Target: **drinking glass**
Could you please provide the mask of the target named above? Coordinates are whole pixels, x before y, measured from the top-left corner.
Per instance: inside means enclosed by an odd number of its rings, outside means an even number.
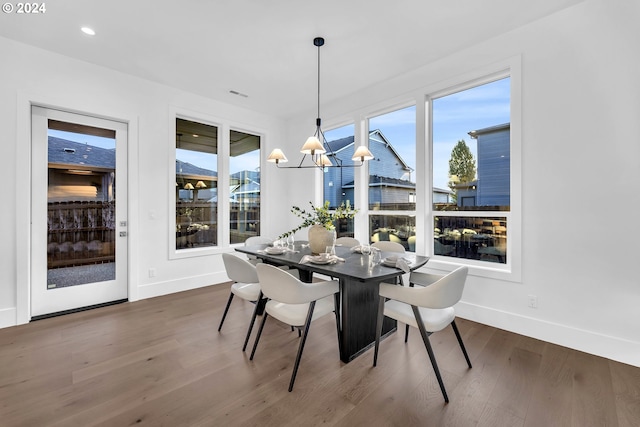
[[[326,246],[325,252],[329,254],[331,255],[329,256],[334,256],[335,254],[335,246],[333,245],[329,245],[331,246]]]
[[[373,266],[380,264],[382,259],[381,258],[381,252],[376,248],[372,248],[372,254],[371,258]]]
[[[363,255],[367,255],[368,256],[371,252],[371,248],[369,245],[363,244],[361,247],[361,251]]]
[[[287,236],[286,240],[287,246],[289,246],[291,248],[295,247],[294,246],[295,239],[293,234]]]

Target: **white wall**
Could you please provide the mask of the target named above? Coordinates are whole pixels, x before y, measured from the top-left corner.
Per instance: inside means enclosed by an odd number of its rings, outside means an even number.
[[[640,247],[637,243],[636,209],[640,207],[640,149],[638,123],[640,116],[640,56],[638,52],[640,3],[593,0],[582,3],[524,27],[373,87],[362,93],[351,94],[339,103],[323,106],[324,117],[357,117],[389,104],[416,97],[458,75],[518,56],[522,65],[522,277],[518,283],[475,277],[469,278],[458,312],[460,316],[634,365],[640,366],[640,282],[638,278]],[[289,135],[299,137],[303,116],[291,121]],[[538,309],[528,308],[528,295],[537,295]]]
[[[170,113],[176,109],[191,111],[198,115],[245,129],[253,129],[266,134],[265,140],[283,140],[284,123],[270,117],[140,79],[5,39],[0,37],[0,55],[3,59],[0,69],[0,126],[2,137],[3,167],[0,171],[4,209],[0,209],[0,234],[3,238],[0,254],[0,328],[29,321],[28,311],[29,153],[30,102],[122,120],[129,122],[129,178],[130,198],[129,213],[130,299],[134,300],[227,281],[220,255],[201,256],[187,259],[169,259],[169,226],[171,215],[167,191],[172,171],[168,160],[176,138],[170,132],[170,123],[176,119]],[[269,230],[274,220],[266,216],[264,226]],[[148,268],[156,268],[157,277],[149,278]],[[263,174],[267,182],[274,171],[269,169]],[[263,205],[267,211],[270,205],[268,201]],[[268,200],[269,190],[262,191]]]

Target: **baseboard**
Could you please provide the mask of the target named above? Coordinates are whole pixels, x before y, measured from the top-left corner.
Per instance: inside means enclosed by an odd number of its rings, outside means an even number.
[[[0,328],[4,328],[18,325],[17,324],[17,318],[16,307],[10,308],[0,309]]]
[[[640,367],[640,343],[597,333],[521,315],[467,303],[461,302],[456,306],[456,315],[462,318],[559,345],[634,366]]]
[[[229,281],[228,277],[224,271],[216,273],[189,277],[143,285],[139,286],[137,290],[138,294],[138,300],[150,298],[189,290]]]

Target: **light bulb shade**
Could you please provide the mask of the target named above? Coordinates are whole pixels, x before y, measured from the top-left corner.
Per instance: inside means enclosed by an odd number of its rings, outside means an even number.
[[[199,189],[206,188],[207,188],[207,185],[201,180],[196,183],[195,187]]]
[[[353,161],[361,161],[372,160],[374,157],[367,147],[364,145],[362,145],[357,148],[352,158]]]
[[[320,159],[315,163],[319,166],[326,167],[331,167],[334,165],[333,164],[329,158],[329,157],[324,154],[323,153],[320,157]]]
[[[282,162],[287,162],[288,160],[281,149],[275,148],[270,154],[267,159],[268,162],[273,162],[277,163]]]
[[[184,185],[184,189],[187,190],[193,190],[194,188],[194,187],[189,181],[188,183]]]
[[[300,151],[304,154],[311,154],[309,155],[318,154],[322,154],[326,152],[326,151],[322,144],[316,136],[310,136],[306,141]]]

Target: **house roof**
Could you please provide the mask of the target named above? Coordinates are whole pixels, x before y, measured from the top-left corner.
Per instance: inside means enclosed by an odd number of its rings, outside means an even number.
[[[376,175],[370,175],[369,178],[369,187],[382,186],[398,187],[407,188],[416,188],[416,183],[396,178],[385,177]],[[354,188],[354,181],[351,181],[343,185],[343,188]]]
[[[216,177],[218,176],[216,171],[213,171],[193,165],[193,164],[176,159],[176,175],[181,176],[193,176],[212,177]]]
[[[369,140],[378,142],[386,145],[398,159],[401,163],[403,169],[412,171],[413,169],[406,163],[395,149],[393,145],[384,135],[381,130],[377,129],[369,132]],[[355,136],[348,136],[336,140],[328,141],[328,144],[335,153],[337,154],[355,143]],[[379,140],[374,137],[378,136]],[[349,154],[349,159],[351,156]]]
[[[71,165],[115,170],[115,149],[106,149],[84,143],[75,142],[56,137],[48,136],[48,155],[49,163],[64,165]]]
[[[497,125],[480,129],[468,132],[468,133],[471,137],[472,138],[476,139],[479,135],[506,130],[510,128],[510,123],[505,123],[503,124]]]

